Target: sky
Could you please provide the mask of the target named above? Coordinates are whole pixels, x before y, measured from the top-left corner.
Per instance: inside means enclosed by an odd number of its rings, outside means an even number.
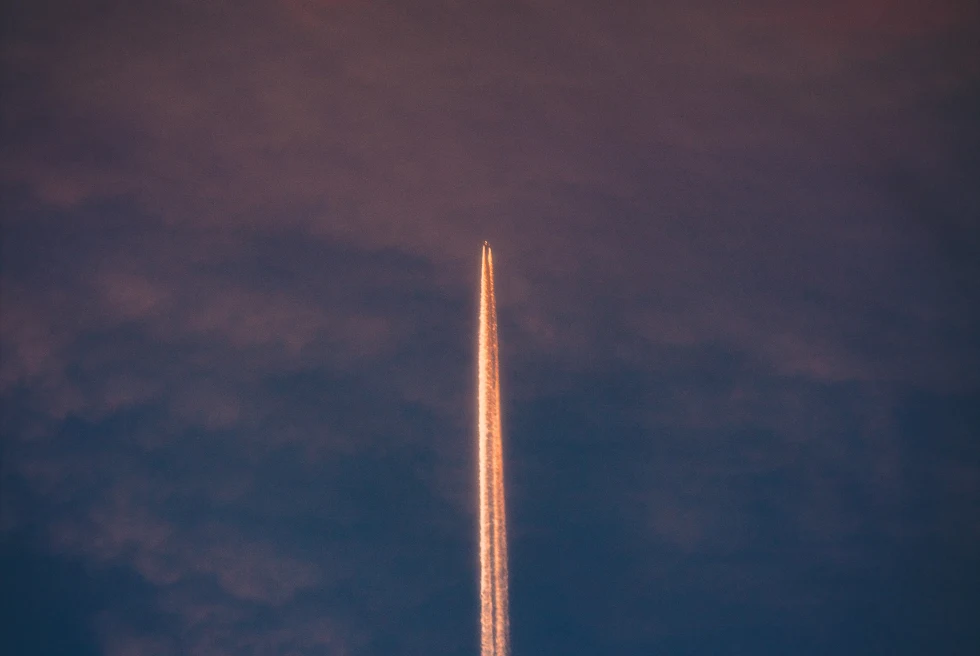
[[[635,0],[11,0],[2,9],[0,344],[0,652],[21,655],[125,656],[468,655],[478,653],[475,364],[480,248],[488,239],[495,254],[504,420],[513,654],[590,655],[976,654],[980,635],[980,10],[965,0],[921,0]]]

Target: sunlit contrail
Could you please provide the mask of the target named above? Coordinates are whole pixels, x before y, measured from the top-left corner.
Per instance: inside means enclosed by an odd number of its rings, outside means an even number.
[[[480,538],[481,656],[509,656],[508,573],[503,458],[501,436],[499,377],[496,310],[493,283],[493,264],[490,246],[484,241],[481,269],[481,297],[479,331],[478,404]]]

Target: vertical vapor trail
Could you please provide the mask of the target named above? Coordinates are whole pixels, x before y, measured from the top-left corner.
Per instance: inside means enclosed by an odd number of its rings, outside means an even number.
[[[496,309],[493,282],[493,264],[490,246],[484,241],[481,269],[481,293],[478,358],[478,435],[479,467],[481,640],[481,656],[509,656],[508,579],[503,457],[501,435],[499,376]]]

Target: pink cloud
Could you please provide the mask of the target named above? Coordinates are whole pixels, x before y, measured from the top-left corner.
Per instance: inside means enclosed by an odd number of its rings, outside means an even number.
[[[817,4],[805,3],[773,3],[760,14],[760,20],[774,19],[788,21],[795,28],[811,34],[858,39],[870,36],[886,36],[907,38],[931,36],[980,17],[973,3],[951,0],[930,1],[926,0],[862,0],[849,2],[845,0],[834,0]]]
[[[301,590],[317,586],[323,577],[316,565],[280,553],[270,544],[249,539],[228,529],[212,526],[198,530],[181,527],[154,515],[150,507],[137,504],[130,490],[116,488],[106,502],[95,505],[84,518],[63,521],[52,533],[53,543],[61,550],[84,554],[106,564],[128,564],[153,584],[164,586],[211,579],[233,598],[275,606],[288,602]]]

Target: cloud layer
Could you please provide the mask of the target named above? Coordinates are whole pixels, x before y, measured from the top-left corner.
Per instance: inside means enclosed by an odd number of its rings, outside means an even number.
[[[845,614],[880,629],[908,613],[924,618],[899,640],[908,650],[946,634],[946,653],[962,653],[976,634],[962,618],[974,603],[980,458],[971,438],[978,424],[977,264],[978,14],[968,3],[897,0],[857,3],[667,3],[382,1],[100,2],[81,5],[50,0],[12,5],[4,34],[2,349],[0,388],[4,407],[3,532],[48,557],[81,563],[96,588],[114,571],[136,577],[144,604],[108,600],[89,618],[104,654],[469,653],[475,644],[471,380],[478,245],[489,238],[498,254],[514,533],[514,644],[526,652],[719,653],[718,644],[807,653],[787,635],[816,636],[808,649],[874,644]],[[906,565],[944,561],[912,576]]]

